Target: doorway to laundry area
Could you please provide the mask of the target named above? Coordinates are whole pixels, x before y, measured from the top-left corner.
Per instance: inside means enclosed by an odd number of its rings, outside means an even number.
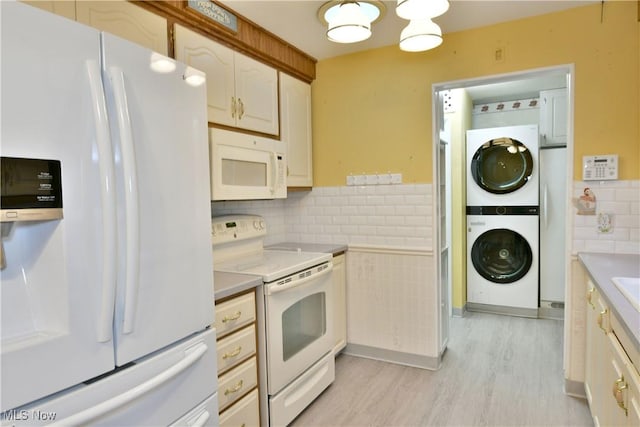
[[[469,259],[467,247],[466,188],[467,175],[466,148],[466,130],[520,124],[532,124],[532,120],[541,128],[550,125],[540,118],[540,106],[554,90],[560,90],[563,96],[564,122],[550,123],[564,135],[562,147],[567,157],[559,170],[556,164],[554,172],[558,176],[556,187],[563,187],[562,214],[559,220],[561,231],[554,231],[556,243],[560,239],[565,245],[556,257],[560,262],[551,275],[554,279],[553,292],[544,289],[550,282],[543,274],[539,289],[543,298],[539,298],[538,317],[565,318],[563,347],[565,355],[564,364],[568,364],[566,354],[570,344],[571,316],[563,316],[571,311],[571,300],[564,295],[571,295],[571,233],[572,219],[569,204],[573,181],[573,139],[574,65],[564,65],[434,84],[432,88],[433,133],[432,137],[434,201],[438,201],[434,214],[439,218],[439,228],[434,236],[438,243],[433,245],[440,250],[434,250],[435,264],[438,269],[439,287],[444,304],[448,309],[448,316],[463,316],[468,314],[467,297],[467,268],[473,268]],[[540,130],[540,148],[546,144],[547,131]],[[529,112],[515,110],[526,102],[533,105]],[[540,262],[541,271],[551,266],[541,257]],[[546,199],[546,195],[540,194],[540,210]],[[514,114],[504,114],[510,108]],[[502,114],[491,114],[491,109]],[[440,328],[447,328],[447,321]]]

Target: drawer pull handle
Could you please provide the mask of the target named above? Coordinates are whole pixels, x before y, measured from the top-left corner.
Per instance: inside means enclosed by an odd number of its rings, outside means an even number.
[[[241,390],[243,386],[243,380],[241,380],[232,388],[227,388],[225,391],[225,396],[235,393]]]
[[[613,395],[618,405],[621,409],[625,411],[625,416],[629,413],[624,403],[623,390],[627,389],[627,384],[622,376],[614,382],[613,389]]]
[[[600,329],[601,329],[606,335],[607,331],[603,326],[604,316],[608,313],[608,309],[605,308],[605,309],[600,312],[597,318],[597,323]]]
[[[223,356],[223,360],[237,356],[241,353],[242,349],[242,346],[238,346],[236,349],[229,353],[225,353]]]
[[[593,309],[595,309],[595,306],[592,301],[593,291],[594,293],[595,288],[592,288],[588,290],[586,297],[586,299],[588,303],[591,307]]]
[[[222,322],[223,324],[229,322],[236,320],[237,320],[241,317],[242,313],[241,311],[237,311],[236,313],[232,315],[226,316],[222,319]]]

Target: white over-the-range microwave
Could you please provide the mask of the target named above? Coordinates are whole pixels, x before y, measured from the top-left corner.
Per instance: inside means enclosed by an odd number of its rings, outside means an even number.
[[[285,143],[278,140],[214,128],[209,128],[209,135],[211,175],[211,192],[212,200],[245,200],[287,198],[286,176],[287,166]]]

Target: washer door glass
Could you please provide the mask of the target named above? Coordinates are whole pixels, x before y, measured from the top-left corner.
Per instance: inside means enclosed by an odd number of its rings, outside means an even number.
[[[482,189],[495,194],[501,194],[513,192],[525,185],[532,174],[533,168],[533,159],[530,151],[524,144],[517,140],[505,137],[490,140],[481,146],[475,153],[471,162],[471,172],[475,181]]]
[[[508,229],[492,229],[480,235],[473,244],[471,254],[473,266],[480,275],[491,282],[502,284],[509,284],[517,281],[527,274],[532,264],[532,250],[525,238],[516,232]]]

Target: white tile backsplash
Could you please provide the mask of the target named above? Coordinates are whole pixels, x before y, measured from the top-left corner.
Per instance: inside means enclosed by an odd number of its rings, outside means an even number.
[[[589,187],[596,196],[596,215],[577,215],[577,209],[573,207],[573,237],[572,248],[573,252],[587,251],[613,253],[633,253],[640,254],[640,180],[620,180],[616,181],[575,181],[573,187],[573,202],[575,207],[575,202],[583,193],[585,188]],[[611,214],[613,227],[611,233],[598,233],[597,222],[597,213],[604,213]]]
[[[435,232],[433,228],[433,189],[431,184],[402,184],[396,185],[318,187],[309,192],[290,192],[286,200],[212,202],[212,211],[214,215],[233,213],[250,213],[262,215],[268,224],[269,232],[266,240],[267,244],[275,243],[286,240],[313,243],[348,244],[365,244],[385,246],[404,246],[432,249]],[[577,199],[583,192],[585,187],[591,188],[596,197],[597,211],[614,215],[612,233],[597,233],[597,215],[577,215],[577,208],[573,208],[572,252],[587,251],[617,253],[640,253],[640,180],[620,180],[616,181],[574,181],[572,199]]]
[[[309,192],[289,192],[287,199],[266,201],[232,201],[212,203],[212,214],[247,213],[262,215],[267,223],[269,232],[266,240],[267,244],[275,243],[286,240],[307,243],[356,244],[371,244],[385,246],[405,246],[431,249],[433,237],[432,224],[432,186],[428,184],[401,184],[396,185],[317,187]]]

